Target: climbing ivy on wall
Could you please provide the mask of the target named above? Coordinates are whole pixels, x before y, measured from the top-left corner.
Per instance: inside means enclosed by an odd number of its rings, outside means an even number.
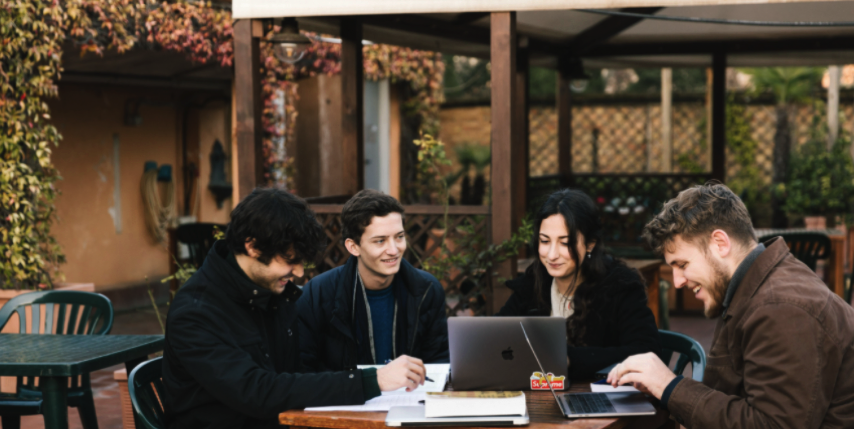
[[[52,124],[46,99],[57,96],[57,82],[61,77],[61,59],[63,42],[71,41],[81,54],[101,55],[109,49],[122,53],[135,48],[154,48],[184,53],[189,60],[199,63],[215,62],[229,68],[233,61],[232,17],[229,11],[212,7],[210,3],[181,1],[169,3],[151,0],[20,0],[0,5],[0,163],[0,287],[19,289],[49,288],[59,273],[58,266],[65,260],[62,251],[49,231],[55,217],[55,181],[60,178],[50,159],[51,151],[62,138]],[[285,130],[286,138],[293,138],[293,123],[296,117],[297,79],[322,73],[335,74],[340,73],[340,44],[315,41],[304,60],[294,66],[281,63],[272,54],[272,45],[262,42],[264,76],[262,88],[264,100],[263,124],[267,169],[292,170],[292,160],[282,157],[273,147],[273,140]],[[441,84],[444,67],[440,54],[385,45],[369,45],[364,48],[365,77],[369,79],[390,79],[394,82],[408,82],[411,90],[404,106],[409,114],[419,116],[422,131],[436,133],[438,126],[438,109],[443,97]],[[286,93],[285,115],[279,117],[273,101],[280,89]],[[268,37],[279,29],[271,26]]]
[[[64,262],[64,257],[54,238],[49,233],[54,218],[55,182],[59,175],[51,163],[50,154],[61,138],[56,128],[52,124],[45,99],[57,95],[56,79],[60,71],[61,43],[69,18],[65,11],[56,2],[32,0],[19,2],[7,2],[5,7],[0,7],[0,285],[7,289],[48,287],[59,263]]]

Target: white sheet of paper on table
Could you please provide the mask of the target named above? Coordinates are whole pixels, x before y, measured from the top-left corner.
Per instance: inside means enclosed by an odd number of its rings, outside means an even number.
[[[421,392],[411,392],[406,394],[384,395],[374,398],[368,401],[363,405],[319,407],[307,408],[304,411],[346,411],[377,412],[388,412],[392,406],[415,406],[420,405],[419,402],[424,400],[426,395]]]
[[[406,392],[405,387],[395,391],[383,392],[381,396],[372,399],[368,401],[363,405],[318,407],[306,408],[305,411],[360,411],[369,412],[388,411],[393,406],[412,406],[419,405],[419,401],[424,401],[426,392],[439,392],[444,390],[448,377],[450,369],[450,364],[425,364],[427,375],[433,382],[425,382],[424,386],[419,386],[415,391]],[[381,368],[383,365],[359,365],[357,369],[374,368]]]

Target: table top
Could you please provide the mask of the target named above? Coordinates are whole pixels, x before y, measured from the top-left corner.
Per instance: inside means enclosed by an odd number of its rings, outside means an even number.
[[[163,335],[106,335],[102,336],[84,335],[0,334],[0,375],[7,376],[74,376],[94,371],[136,359],[143,358],[150,354],[163,350],[164,340]]]
[[[669,416],[667,412],[659,409],[655,416],[635,417],[606,418],[568,419],[563,417],[551,393],[547,391],[525,391],[526,399],[531,424],[526,428],[544,429],[548,428],[597,429],[612,429],[628,427],[637,428],[657,428],[666,422]],[[279,414],[279,422],[283,425],[331,428],[345,428],[376,429],[385,428],[386,412],[351,412],[335,411],[325,412],[293,410]],[[572,383],[568,392],[590,392],[589,381]]]

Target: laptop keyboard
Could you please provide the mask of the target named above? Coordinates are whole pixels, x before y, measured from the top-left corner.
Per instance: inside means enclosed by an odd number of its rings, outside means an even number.
[[[568,405],[571,414],[588,414],[611,413],[615,413],[616,411],[605,393],[591,393],[587,394],[568,394],[564,396]]]

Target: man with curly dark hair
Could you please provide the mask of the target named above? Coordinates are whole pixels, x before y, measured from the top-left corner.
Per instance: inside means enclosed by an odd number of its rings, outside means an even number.
[[[854,428],[854,352],[854,309],[831,291],[811,269],[792,255],[782,236],[758,243],[746,206],[727,186],[715,183],[685,190],[668,202],[646,227],[645,235],[652,247],[661,253],[673,270],[674,287],[688,289],[703,302],[706,316],[718,320],[702,381],[678,377],[655,355],[650,353],[632,356],[615,366],[607,380],[614,385],[632,383],[641,390],[660,399],[675,420],[689,428]]]
[[[419,359],[402,356],[383,368],[307,374],[302,374],[295,304],[302,292],[291,280],[303,276],[303,261],[313,260],[325,247],[324,232],[306,202],[283,190],[258,188],[246,197],[232,212],[225,238],[215,243],[202,266],[176,295],[168,315],[163,363],[163,401],[167,428],[241,428],[278,427],[278,413],[291,409],[313,406],[361,404],[385,391],[405,387],[410,391],[424,382],[424,368]]]

